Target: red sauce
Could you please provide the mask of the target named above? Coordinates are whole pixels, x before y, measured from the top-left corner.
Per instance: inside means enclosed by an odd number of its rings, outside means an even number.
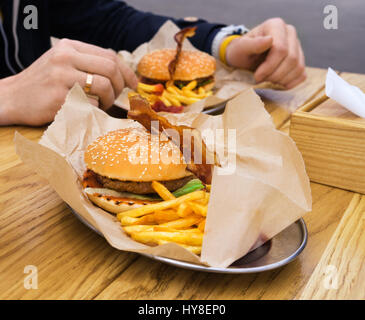
[[[171,106],[167,107],[162,101],[158,100],[152,105],[152,109],[157,112],[161,112],[161,111],[165,112],[176,113],[180,113],[182,112],[184,107],[182,106]]]
[[[84,174],[82,184],[84,189],[85,188],[103,188],[103,185],[98,182],[96,178],[96,176],[94,172],[90,170],[87,170]]]

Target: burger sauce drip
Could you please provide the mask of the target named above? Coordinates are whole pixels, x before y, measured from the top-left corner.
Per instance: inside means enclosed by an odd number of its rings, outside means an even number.
[[[103,185],[98,182],[96,178],[96,174],[91,170],[87,169],[83,176],[83,178],[82,182],[83,188],[103,188]]]

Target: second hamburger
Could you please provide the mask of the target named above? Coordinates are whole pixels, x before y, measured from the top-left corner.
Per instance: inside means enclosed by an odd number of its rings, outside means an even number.
[[[196,80],[198,85],[193,89],[197,90],[201,87],[208,91],[214,87],[214,75],[216,68],[216,62],[213,57],[203,52],[182,50],[176,67],[173,82],[180,90],[192,81]],[[141,82],[148,84],[157,84],[159,83],[166,84],[167,81],[171,80],[168,68],[169,64],[174,58],[176,54],[176,49],[160,49],[145,55],[141,60],[138,65],[137,71],[141,77]]]

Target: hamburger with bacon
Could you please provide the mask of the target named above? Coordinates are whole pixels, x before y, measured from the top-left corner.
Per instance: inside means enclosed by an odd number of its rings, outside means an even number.
[[[173,78],[174,85],[181,89],[195,79],[197,82],[195,89],[201,87],[208,91],[214,87],[215,82],[214,75],[216,68],[216,62],[214,58],[204,52],[183,50],[180,55]],[[160,83],[165,85],[170,80],[169,65],[176,55],[176,49],[162,49],[160,50],[156,50],[144,56],[140,61],[137,68],[141,82],[148,84],[156,84]]]
[[[160,139],[152,139],[150,133],[143,128],[132,127],[113,131],[99,137],[88,146],[84,154],[84,159],[87,169],[84,175],[83,182],[84,191],[93,203],[111,213],[117,213],[152,203],[162,201],[152,187],[152,181],[159,181],[177,197],[204,188],[203,183],[189,171],[179,148],[171,141],[160,135]]]

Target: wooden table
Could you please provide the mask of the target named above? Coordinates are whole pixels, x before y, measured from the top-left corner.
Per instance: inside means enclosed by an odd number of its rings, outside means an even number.
[[[0,299],[313,299],[338,299],[365,298],[365,197],[348,191],[312,183],[313,211],[304,217],[309,231],[309,241],[303,253],[293,262],[279,269],[262,273],[245,275],[228,275],[204,273],[178,269],[132,253],[121,252],[109,246],[106,241],[82,224],[71,212],[65,204],[46,182],[35,174],[19,160],[15,153],[13,141],[14,131],[18,131],[29,139],[38,140],[45,128],[3,127],[0,131]],[[265,99],[265,104],[278,128],[287,132],[290,118],[286,104],[293,105],[299,96],[308,101],[323,93],[325,70],[308,68],[308,81],[289,94],[289,100],[274,97]],[[24,267],[34,265],[38,270],[38,289],[24,289]],[[346,74],[354,82],[365,82],[365,75]]]

